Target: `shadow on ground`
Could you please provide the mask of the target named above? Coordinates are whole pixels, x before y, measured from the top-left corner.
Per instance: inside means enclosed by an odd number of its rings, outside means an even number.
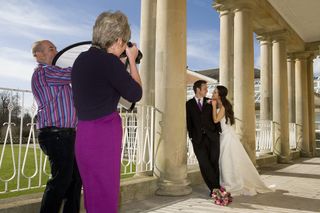
[[[320,212],[320,158],[305,158],[294,161],[292,164],[279,164],[267,167],[259,168],[263,178],[267,185],[276,184],[276,191],[271,193],[261,194],[254,196],[238,196],[234,198],[234,202],[227,207],[221,207],[213,204],[208,195],[208,190],[205,185],[200,185],[193,187],[193,194],[182,197],[175,197],[153,196],[145,200],[129,203],[121,207],[120,213],[127,213],[146,212],[163,213],[186,212],[190,213],[219,212],[244,212],[248,213],[253,212],[269,212],[295,213]]]

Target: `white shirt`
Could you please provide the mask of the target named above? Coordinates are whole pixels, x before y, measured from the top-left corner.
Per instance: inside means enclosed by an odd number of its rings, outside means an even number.
[[[196,101],[197,105],[198,103],[199,98],[200,100],[201,106],[203,106],[203,99],[205,98],[200,98],[194,97]]]

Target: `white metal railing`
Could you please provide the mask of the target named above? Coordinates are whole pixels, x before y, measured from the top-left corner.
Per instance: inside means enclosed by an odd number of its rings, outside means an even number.
[[[318,121],[316,121],[315,124],[315,135],[316,133],[315,137],[316,147],[319,148],[320,148],[319,144],[320,146],[320,122]]]
[[[318,78],[314,80],[314,91],[319,94],[320,92],[320,76],[318,77],[316,77]]]
[[[31,93],[31,91],[5,88],[0,88],[1,108],[1,115],[2,123],[0,139],[1,156],[0,157],[0,183],[4,185],[0,187],[0,193],[19,191],[42,187],[49,176],[47,161],[47,159],[41,151],[35,136],[35,125],[36,105]],[[24,119],[28,119],[27,123]]]
[[[256,151],[265,153],[268,152],[272,152],[273,148],[273,144],[274,126],[272,121],[268,120],[258,120],[256,124]],[[297,141],[296,124],[294,123],[289,123],[289,143],[290,149],[296,149],[297,147]]]
[[[187,135],[187,165],[197,165],[198,163],[196,156],[194,152],[192,143],[189,137]]]
[[[256,152],[262,153],[271,152],[272,152],[273,148],[273,126],[272,121],[268,120],[258,120],[256,123]]]
[[[134,174],[138,172],[147,172],[153,170],[153,155],[154,121],[155,111],[153,106],[147,106],[137,105],[137,107],[131,112],[126,111],[125,109],[121,107],[119,108],[122,119],[123,134],[122,145],[121,160],[122,170],[121,175],[127,175]]]
[[[254,81],[254,91],[255,99],[255,103],[260,103],[261,97],[260,88],[261,84],[260,80],[256,79]]]
[[[294,123],[289,123],[289,139],[290,149],[296,149],[297,147],[297,139],[296,124]]]
[[[21,191],[45,186],[47,180],[50,176],[50,168],[47,156],[43,154],[38,143],[35,132],[35,119],[37,107],[33,98],[31,91],[5,88],[0,88],[0,102],[3,106],[0,106],[0,120],[5,115],[6,117],[0,130],[0,194],[10,192]],[[128,112],[119,105],[118,110],[122,119],[123,129],[123,134],[121,160],[122,171],[121,172],[122,177],[140,172],[153,171],[153,148],[154,126],[154,107],[137,105],[132,112]],[[27,124],[24,120],[26,116],[30,118]],[[143,116],[138,118],[138,114]],[[13,120],[18,121],[14,124]]]

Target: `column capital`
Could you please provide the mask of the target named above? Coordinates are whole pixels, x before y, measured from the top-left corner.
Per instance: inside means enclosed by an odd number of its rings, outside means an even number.
[[[248,0],[239,0],[235,1],[231,0],[215,0],[212,5],[217,11],[224,10],[232,10],[237,11],[247,9],[245,10],[250,10],[254,8],[257,4],[256,1]]]
[[[305,49],[306,51],[310,51],[317,56],[318,55],[320,55],[320,41],[316,41],[318,42],[310,42],[305,44]]]
[[[257,39],[261,41],[263,40],[278,41],[282,40],[286,40],[287,36],[288,38],[289,32],[287,30],[283,29],[284,30],[273,31],[265,32],[257,34]]]
[[[216,10],[219,12],[220,16],[221,17],[227,15],[234,15],[233,11],[230,9],[226,9],[224,10]]]
[[[220,3],[214,2],[213,1],[212,6],[216,11],[220,13],[220,17],[222,15],[225,15],[232,11],[231,8],[226,5]]]
[[[303,51],[301,52],[296,52],[291,54],[292,57],[296,60],[307,60],[311,55],[311,53],[307,51]]]
[[[294,62],[295,61],[295,57],[294,54],[290,54],[292,53],[288,54],[287,55],[287,62]]]
[[[314,52],[310,52],[310,54],[308,58],[308,60],[313,60],[317,57],[315,53]]]
[[[259,42],[260,40],[260,45],[270,44],[272,43],[271,40],[272,40],[270,35],[266,34],[260,34],[256,36],[256,38]]]
[[[286,41],[289,34],[287,30],[280,30],[278,31],[268,32],[267,34],[270,36],[273,41],[273,43],[276,42],[282,41]]]

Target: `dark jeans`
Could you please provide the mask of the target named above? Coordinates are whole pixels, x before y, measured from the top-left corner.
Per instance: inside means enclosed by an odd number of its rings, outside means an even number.
[[[215,139],[213,140],[209,138],[206,134],[204,134],[200,143],[193,143],[193,146],[196,157],[197,157],[201,173],[204,180],[210,191],[215,188],[220,188],[219,167],[220,145],[219,139],[219,135],[217,134]]]
[[[39,130],[38,140],[41,148],[46,155],[48,155],[51,167],[52,178],[48,180],[43,196],[40,213],[58,213],[60,209],[63,200],[65,200],[63,210],[64,213],[78,213],[80,210],[80,198],[82,185],[75,157],[74,149],[75,137],[75,133],[74,129],[66,128],[44,128]]]

